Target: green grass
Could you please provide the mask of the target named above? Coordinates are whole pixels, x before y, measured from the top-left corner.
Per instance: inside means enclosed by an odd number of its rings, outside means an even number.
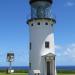
[[[0,75],[29,75],[26,73],[14,73],[12,74],[0,73]],[[56,75],[75,75],[75,74],[65,74],[59,73]]]
[[[0,75],[29,75],[26,73],[14,73],[12,74],[0,73]]]
[[[56,74],[59,75],[75,75],[75,74]]]

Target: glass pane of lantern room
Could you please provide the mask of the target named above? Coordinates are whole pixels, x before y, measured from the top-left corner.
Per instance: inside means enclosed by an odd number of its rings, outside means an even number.
[[[37,17],[40,18],[44,18],[45,16],[45,8],[43,7],[38,7],[37,10]]]
[[[31,18],[49,18],[51,14],[50,13],[50,9],[51,11],[50,7],[51,6],[48,6],[44,5],[46,6],[42,5],[44,6],[39,5],[38,7],[37,3],[34,5],[32,5],[31,10]]]

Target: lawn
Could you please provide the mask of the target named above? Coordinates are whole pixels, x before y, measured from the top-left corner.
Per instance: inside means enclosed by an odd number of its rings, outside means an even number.
[[[18,73],[10,74],[0,73],[0,75],[29,75],[26,73]],[[75,75],[75,74],[56,74],[59,75]]]
[[[0,73],[0,75],[29,75],[25,73],[18,73],[10,74]]]
[[[75,74],[56,74],[59,75],[75,75]]]

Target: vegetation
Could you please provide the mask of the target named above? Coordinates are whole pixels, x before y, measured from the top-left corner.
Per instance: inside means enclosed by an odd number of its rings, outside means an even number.
[[[28,75],[28,70],[15,70],[15,72],[11,74],[8,74],[6,69],[4,70],[0,70],[0,75]]]
[[[14,73],[12,74],[0,73],[0,75],[28,75],[28,73]],[[75,74],[65,74],[59,73],[56,75],[75,75]]]
[[[75,75],[75,70],[57,70],[57,73],[62,74],[74,74]]]
[[[7,70],[0,70],[0,75],[28,75],[28,70],[15,70],[15,73],[9,74],[7,74]],[[57,70],[57,75],[75,75],[75,70]]]
[[[75,75],[75,74],[56,74],[59,75]]]
[[[15,70],[15,73],[28,73],[28,70]],[[6,70],[0,70],[0,73],[7,73],[8,70],[4,69]]]
[[[14,73],[12,74],[0,73],[0,75],[29,75],[26,73]]]
[[[28,73],[28,70],[15,70],[15,73]]]

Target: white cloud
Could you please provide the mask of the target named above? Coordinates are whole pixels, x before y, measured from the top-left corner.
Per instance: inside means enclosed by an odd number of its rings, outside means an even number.
[[[62,47],[61,48],[61,49],[56,51],[56,56],[57,60],[56,58],[57,62],[58,63],[60,63],[57,65],[61,64],[62,65],[66,65],[64,64],[69,65],[74,65],[75,63],[75,43],[74,43],[67,45],[61,47],[60,45],[60,47],[56,47],[58,48]]]
[[[60,50],[61,51],[56,51],[56,55],[59,56],[63,56],[61,57],[68,56],[68,58],[74,58],[75,58],[75,43],[74,43],[72,44],[71,44],[67,46],[63,47],[64,46],[55,45],[55,48]],[[75,60],[75,59],[74,59],[74,60]]]
[[[71,1],[72,2],[68,1],[70,2],[66,2],[65,6],[70,7],[74,6],[75,4],[75,3]]]
[[[75,4],[71,2],[67,2],[68,7],[69,6],[73,6]]]
[[[74,43],[70,46],[75,47],[75,43]]]
[[[68,47],[66,47],[63,53],[64,56],[68,56],[68,58],[69,58],[75,58],[75,43],[68,45]],[[75,59],[74,59],[74,60],[75,60]]]
[[[64,52],[64,55],[68,55],[68,52]]]
[[[59,45],[55,45],[55,49],[61,49],[63,48]]]

